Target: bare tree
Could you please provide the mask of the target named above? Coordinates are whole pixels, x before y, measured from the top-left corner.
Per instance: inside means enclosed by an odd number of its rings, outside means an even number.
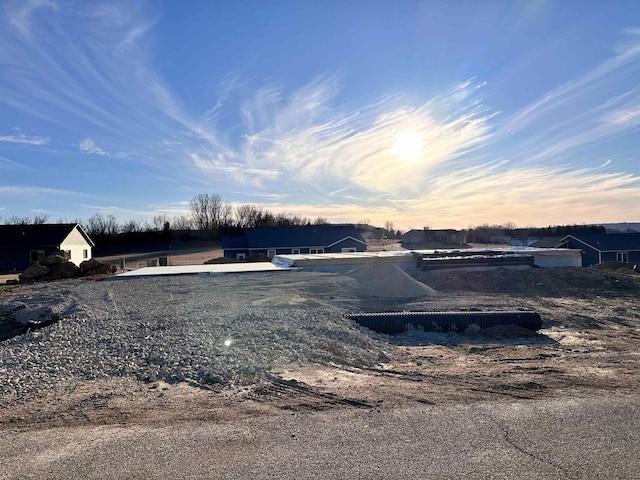
[[[164,215],[157,215],[153,217],[152,224],[156,231],[160,231],[164,230],[165,224],[167,221],[166,215],[162,214]]]
[[[143,226],[141,221],[138,221],[131,219],[122,225],[121,229],[122,233],[128,233],[126,234],[137,233],[143,231]]]
[[[191,210],[194,223],[198,230],[214,232],[219,230],[222,227],[230,225],[232,221],[232,207],[217,194],[199,194],[191,200]]]
[[[17,216],[13,215],[11,216],[6,218],[5,223],[11,225],[27,225],[31,223],[30,218],[25,216],[19,217],[21,216]]]
[[[46,214],[42,213],[43,214],[36,214],[33,216],[32,223],[35,225],[45,224],[48,220],[50,215]]]
[[[119,232],[119,227],[115,216],[111,215],[105,217],[100,213],[95,213],[92,217],[91,216],[83,226],[89,235],[94,236],[105,236],[114,235]]]
[[[172,220],[173,230],[190,230],[193,226],[193,222],[191,217],[185,216],[175,216]]]
[[[238,227],[245,228],[250,228],[258,226],[262,217],[263,217],[264,211],[262,207],[252,204],[243,204],[236,207],[235,212],[235,222]]]
[[[394,223],[391,221],[386,221],[385,224],[385,230],[392,235],[394,234]]]
[[[210,198],[208,194],[199,194],[191,200],[190,205],[194,224],[197,229],[201,231],[211,230],[212,223],[211,214]]]

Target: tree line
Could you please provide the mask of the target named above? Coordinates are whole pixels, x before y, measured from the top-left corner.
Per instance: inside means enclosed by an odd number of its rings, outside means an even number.
[[[606,233],[605,227],[596,225],[560,225],[544,227],[536,227],[532,226],[521,228],[516,227],[514,223],[509,222],[504,224],[485,224],[477,226],[471,226],[465,230],[467,238],[467,242],[474,243],[503,243],[507,242],[512,238],[516,238],[521,240],[525,240],[530,237],[535,237],[539,238],[548,237],[563,237],[570,234],[589,233]]]
[[[0,224],[22,225],[52,223],[79,223],[88,234],[96,241],[102,243],[106,240],[119,236],[130,240],[136,238],[144,241],[167,240],[172,238],[171,232],[178,232],[182,239],[187,240],[191,237],[189,232],[198,232],[209,238],[218,238],[224,230],[242,228],[329,224],[328,218],[322,217],[311,218],[288,212],[273,212],[259,205],[251,204],[243,204],[234,206],[221,198],[218,194],[203,194],[196,195],[190,202],[190,214],[171,217],[164,215],[157,215],[149,219],[131,219],[120,222],[111,214],[96,213],[85,220],[76,219],[71,222],[61,219],[51,222],[48,214],[36,214],[32,216],[16,216],[0,217]]]
[[[208,231],[215,232],[227,228],[247,228],[329,224],[328,218],[323,217],[310,218],[287,212],[274,213],[261,206],[253,204],[242,204],[234,207],[216,194],[199,194],[191,200],[190,207],[194,228],[200,231]]]

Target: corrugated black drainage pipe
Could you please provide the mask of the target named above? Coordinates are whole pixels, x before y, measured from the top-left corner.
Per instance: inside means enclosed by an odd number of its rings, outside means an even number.
[[[375,331],[386,334],[396,334],[415,329],[427,331],[454,332],[461,332],[473,324],[479,325],[480,329],[498,325],[516,325],[534,331],[539,330],[542,325],[541,317],[538,313],[531,311],[502,311],[480,312],[450,311],[448,312],[396,312],[374,313],[361,313],[347,314],[346,317],[355,321],[359,324]]]

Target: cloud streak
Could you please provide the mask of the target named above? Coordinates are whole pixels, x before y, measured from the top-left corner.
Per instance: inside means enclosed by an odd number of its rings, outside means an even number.
[[[90,138],[85,138],[78,146],[79,150],[84,153],[97,155],[104,156],[110,156],[110,154],[101,148],[96,145],[94,140]]]
[[[50,139],[42,137],[29,137],[22,133],[18,133],[16,134],[8,135],[4,135],[0,136],[0,142],[3,142],[19,144],[36,145],[36,146],[47,145],[50,143]]]

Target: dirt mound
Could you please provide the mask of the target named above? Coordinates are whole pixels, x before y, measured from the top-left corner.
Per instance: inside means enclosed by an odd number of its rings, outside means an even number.
[[[510,324],[508,325],[497,325],[482,329],[479,330],[479,335],[486,337],[498,339],[529,338],[537,336],[536,332],[518,325]]]
[[[591,266],[590,268],[603,271],[614,271],[618,273],[632,273],[632,271],[638,272],[640,269],[637,265],[626,263],[609,261],[605,262]]]
[[[348,275],[358,281],[358,287],[356,291],[359,295],[364,296],[399,299],[402,298],[417,298],[432,295],[437,292],[428,286],[414,279],[402,270],[393,264],[382,260],[378,260],[364,265],[348,273]]]
[[[474,292],[492,294],[503,294],[527,296],[580,296],[610,292],[618,294],[625,292],[629,293],[640,292],[640,278],[629,269],[630,274],[620,275],[614,270],[599,268],[566,267],[568,268],[535,268],[521,271],[502,268],[490,271],[463,271],[417,272],[414,277],[435,288],[438,292],[465,293]]]

